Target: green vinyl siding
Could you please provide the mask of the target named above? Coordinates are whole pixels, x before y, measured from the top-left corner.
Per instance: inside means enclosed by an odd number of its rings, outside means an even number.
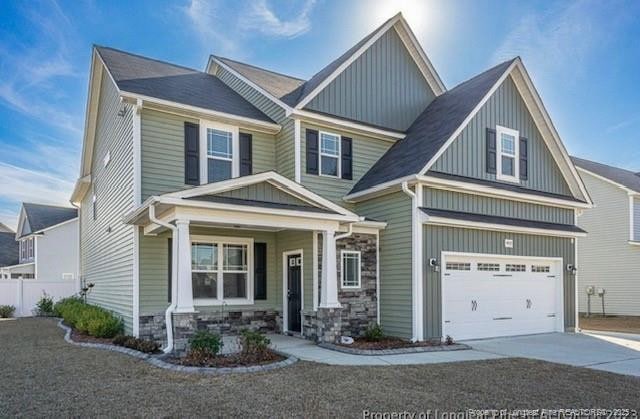
[[[397,192],[361,202],[357,204],[356,210],[359,215],[386,222],[387,227],[379,232],[380,272],[380,322],[386,334],[406,338],[412,337],[412,202],[410,198],[402,192]]]
[[[521,137],[528,138],[528,155],[529,173],[528,180],[523,180],[519,183],[525,188],[568,196],[571,196],[571,192],[551,153],[548,149],[512,79],[508,77],[472,119],[462,132],[435,163],[430,170],[468,177],[496,181],[496,174],[487,174],[486,167],[485,146],[486,128],[496,129],[496,125],[518,130]]]
[[[134,227],[123,223],[122,216],[134,208],[133,177],[133,114],[132,107],[127,107],[124,116],[118,116],[122,108],[117,89],[106,72],[101,77],[100,94],[97,116],[95,143],[92,159],[91,177],[96,196],[97,220],[93,219],[92,200],[93,191],[90,189],[81,202],[80,221],[81,236],[80,243],[81,267],[83,278],[86,282],[95,284],[87,298],[89,303],[96,304],[112,311],[124,319],[125,326],[127,333],[132,333],[133,322]],[[110,159],[108,166],[103,165],[104,158],[109,153]]]
[[[492,255],[511,255],[535,257],[563,257],[564,300],[564,313],[565,327],[573,329],[575,322],[575,277],[564,270],[565,265],[575,263],[575,252],[573,239],[544,236],[438,226],[424,226],[423,231],[424,251],[423,266],[425,283],[424,292],[424,328],[425,338],[440,338],[442,321],[441,272],[435,272],[428,264],[429,259],[433,258],[442,261],[442,251],[470,253],[478,253]],[[513,248],[505,248],[504,243],[505,239],[513,239]]]
[[[426,188],[424,195],[424,206],[428,208],[474,213],[486,215],[523,219],[544,222],[574,225],[574,211],[570,209],[549,206],[517,201],[513,201],[450,191],[430,188]]]
[[[393,142],[349,133],[333,129],[327,129],[305,123],[301,123],[301,183],[310,190],[340,205],[347,207],[349,206],[341,199],[352,189],[355,184],[372,166],[393,144]],[[330,132],[352,138],[353,170],[353,180],[348,180],[325,176],[306,174],[306,129]]]
[[[144,109],[141,116],[141,185],[142,201],[151,196],[180,190],[192,187],[184,184],[184,122],[198,123],[198,119],[193,119],[153,110]],[[252,147],[253,173],[258,173],[275,169],[275,136],[240,128],[240,132],[245,132],[252,135]]]
[[[241,199],[285,204],[289,204],[309,207],[311,205],[275,187],[266,181],[261,183],[253,184],[242,188],[223,192],[216,195],[220,196]]]
[[[275,150],[276,150],[276,169],[278,173],[292,180],[295,180],[295,155],[294,150],[295,124],[293,119],[287,118],[281,122],[282,126],[282,130],[277,134]]]
[[[283,252],[291,251],[301,249],[303,250],[303,271],[302,275],[303,281],[303,311],[307,311],[312,310],[313,304],[313,232],[309,231],[282,231],[277,233],[277,252],[276,259],[278,272],[277,275],[280,280],[280,290],[282,290],[283,266],[282,257]]]
[[[317,111],[380,126],[403,131],[407,129],[420,113],[425,109],[435,96],[401,39],[395,30],[389,30],[375,42],[358,58],[307,104],[306,108]]]

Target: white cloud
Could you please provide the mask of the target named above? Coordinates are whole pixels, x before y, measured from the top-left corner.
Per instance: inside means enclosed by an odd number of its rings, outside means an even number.
[[[214,48],[222,53],[232,53],[239,47],[233,35],[234,30],[234,26],[233,22],[225,21],[222,15],[222,3],[217,0],[191,0],[189,4],[184,10],[188,18],[193,25],[193,29],[204,44],[211,44],[206,46],[210,50]]]
[[[310,15],[315,4],[315,0],[309,0],[305,1],[301,9],[289,19],[284,19],[278,16],[274,10],[272,10],[266,0],[256,0],[250,5],[249,10],[244,19],[245,26],[250,27],[266,35],[275,37],[294,38],[309,31],[311,27]]]

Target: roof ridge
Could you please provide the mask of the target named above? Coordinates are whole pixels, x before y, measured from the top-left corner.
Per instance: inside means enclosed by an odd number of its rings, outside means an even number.
[[[511,59],[506,60],[498,64],[493,66],[486,70],[474,75],[467,79],[459,83],[455,86],[448,90],[443,94],[450,92],[466,84],[467,83],[472,81],[479,77],[480,77],[508,63],[510,64],[521,58],[517,56]]]
[[[601,162],[583,158],[578,156],[570,155],[571,159],[574,159],[582,161],[608,167],[617,170],[624,171],[630,174],[640,177],[640,172],[636,172],[632,170],[627,169]]]
[[[227,60],[239,64],[248,66],[258,70],[270,73],[276,75],[285,77],[303,82],[306,82],[307,80],[272,70],[252,64],[225,57],[220,56],[212,54],[211,53],[211,57],[222,60]]]
[[[197,73],[204,74],[214,77],[216,77],[208,73],[201,71],[197,69],[174,63],[167,61],[146,56],[140,54],[134,53],[116,48],[94,44],[93,46],[99,53],[99,49],[106,49],[117,52],[134,57],[156,62],[162,64],[169,65],[177,68],[181,68],[187,70],[193,71]]]

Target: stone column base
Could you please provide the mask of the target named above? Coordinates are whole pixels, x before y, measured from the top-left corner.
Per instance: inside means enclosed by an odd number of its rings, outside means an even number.
[[[319,343],[336,343],[342,334],[342,308],[319,308],[317,312],[304,315],[303,333],[304,337],[315,341]]]

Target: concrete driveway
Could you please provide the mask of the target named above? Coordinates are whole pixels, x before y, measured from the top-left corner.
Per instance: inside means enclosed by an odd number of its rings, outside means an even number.
[[[477,351],[508,357],[522,357],[613,372],[627,375],[640,376],[640,335],[606,332],[589,332],[577,333],[559,333],[469,341],[464,342]]]

